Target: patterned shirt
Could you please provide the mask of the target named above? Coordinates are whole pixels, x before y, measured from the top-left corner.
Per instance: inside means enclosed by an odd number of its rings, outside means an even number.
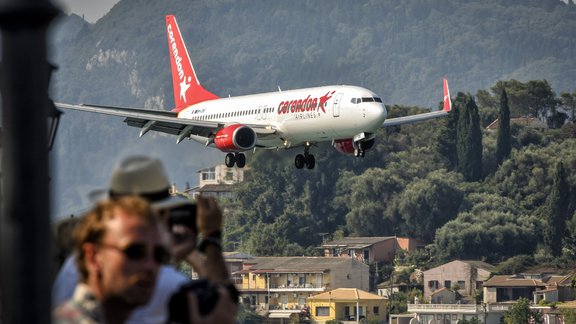
[[[87,285],[80,282],[76,287],[72,298],[59,306],[54,310],[52,323],[61,324],[70,324],[74,323],[81,324],[104,323],[104,318],[100,304]]]

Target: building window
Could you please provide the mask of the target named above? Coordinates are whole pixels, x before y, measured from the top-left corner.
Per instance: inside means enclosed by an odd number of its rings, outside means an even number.
[[[316,308],[316,312],[315,316],[329,316],[329,307],[325,306],[317,306]]]
[[[225,180],[230,181],[232,181],[234,179],[234,175],[233,172],[229,172],[231,171],[227,172],[226,171]]]
[[[464,290],[466,289],[466,286],[465,281],[458,281],[458,285],[459,289]]]
[[[428,282],[429,289],[430,288],[437,289],[439,286],[439,282],[435,280],[432,280]]]
[[[209,168],[211,169],[208,169],[202,173],[202,180],[214,180],[216,179],[216,175],[215,170],[214,168]]]
[[[446,280],[444,283],[444,287],[447,288],[451,288],[451,282],[450,280]]]
[[[362,251],[365,252],[362,254],[364,254],[363,256],[365,261],[369,260],[369,250],[365,249],[367,250]]]
[[[379,315],[379,308],[378,306],[374,306],[373,309],[373,314],[375,315]]]

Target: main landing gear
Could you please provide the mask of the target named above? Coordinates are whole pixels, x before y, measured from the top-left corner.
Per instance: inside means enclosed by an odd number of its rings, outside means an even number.
[[[315,159],[314,155],[310,154],[309,153],[309,145],[306,145],[305,148],[304,154],[297,154],[295,158],[295,165],[297,169],[301,169],[305,166],[309,169],[313,169],[315,166]]]
[[[246,163],[246,159],[244,154],[242,153],[228,153],[225,158],[225,165],[230,168],[234,167],[235,163],[238,168],[242,168],[244,167]]]

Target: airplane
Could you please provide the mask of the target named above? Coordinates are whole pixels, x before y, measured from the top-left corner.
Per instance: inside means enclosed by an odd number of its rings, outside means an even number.
[[[297,169],[314,169],[316,162],[309,149],[317,143],[330,141],[335,149],[341,153],[362,157],[373,147],[377,130],[381,127],[409,124],[447,116],[452,109],[447,79],[443,78],[443,110],[387,119],[387,111],[380,97],[370,90],[358,86],[338,85],[316,87],[273,92],[221,98],[207,90],[201,85],[194,69],[174,15],[166,15],[166,28],[170,57],[175,107],[172,111],[95,105],[56,103],[56,107],[124,117],[126,125],[140,128],[140,138],[150,131],[162,132],[175,135],[177,144],[187,138],[218,149],[226,154],[224,163],[229,167],[243,168],[246,163],[245,152],[258,148],[267,149],[286,149],[303,146],[303,153],[296,154],[294,162]]]

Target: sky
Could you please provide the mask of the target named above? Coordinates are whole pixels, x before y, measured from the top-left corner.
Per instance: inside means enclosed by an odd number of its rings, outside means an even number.
[[[119,0],[53,0],[53,2],[61,8],[64,12],[68,13],[74,13],[80,16],[84,15],[84,19],[90,23],[94,23],[108,12]]]

